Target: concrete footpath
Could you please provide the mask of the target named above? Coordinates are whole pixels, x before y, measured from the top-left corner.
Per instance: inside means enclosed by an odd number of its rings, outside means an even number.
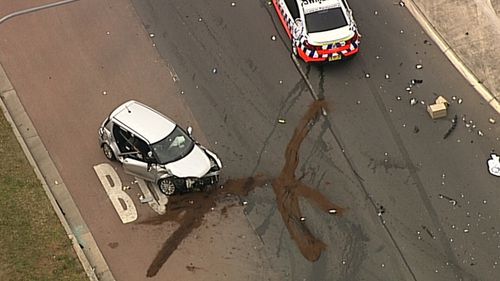
[[[499,114],[500,112],[500,16],[500,0],[472,0],[466,1],[444,0],[401,0],[400,5],[405,5],[415,18],[453,64],[477,91]]]

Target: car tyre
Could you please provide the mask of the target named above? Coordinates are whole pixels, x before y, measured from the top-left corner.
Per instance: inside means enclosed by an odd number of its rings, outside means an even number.
[[[168,196],[169,196],[173,195],[176,191],[176,189],[175,184],[171,180],[167,178],[168,179],[163,179],[159,180],[158,185],[161,192]]]
[[[114,160],[116,159],[113,151],[110,146],[106,143],[104,143],[102,147],[105,157],[109,160]]]

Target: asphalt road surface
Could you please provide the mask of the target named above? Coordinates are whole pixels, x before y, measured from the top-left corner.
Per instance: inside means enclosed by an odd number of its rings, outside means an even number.
[[[267,1],[99,1],[89,0],[13,19],[0,26],[0,59],[37,130],[101,249],[117,280],[385,280],[497,280],[500,257],[499,181],[488,173],[486,163],[490,153],[499,150],[500,128],[487,120],[498,117],[463,79],[421,30],[405,8],[388,1],[349,1],[363,37],[360,53],[350,61],[321,65],[295,64],[290,56],[290,44],[272,6]],[[97,128],[106,115],[117,105],[134,97],[166,113],[184,126],[193,125],[196,139],[218,153],[225,165],[221,183],[231,187],[234,183],[251,182],[253,191],[244,196],[246,219],[239,208],[231,208],[209,213],[207,222],[181,242],[165,264],[158,255],[175,232],[176,226],[154,212],[151,208],[138,202],[139,189],[117,164],[113,166],[136,204],[139,220],[123,225],[111,204],[93,168],[107,162],[97,146]],[[450,101],[447,118],[432,121],[422,103],[432,103],[439,94]],[[48,2],[36,1],[0,3],[4,12]],[[309,110],[316,107],[312,92],[325,100],[327,115],[316,115]],[[442,138],[451,127],[454,115],[458,117],[455,128],[447,138]],[[325,212],[324,206],[335,206],[340,211],[334,215]],[[258,236],[244,232],[248,219]],[[286,214],[301,215],[300,222],[287,220]],[[150,224],[156,217],[168,222]],[[415,98],[418,104],[410,105],[410,98]],[[413,79],[420,80],[407,90]],[[307,74],[307,84],[299,72]],[[297,205],[282,205],[287,200]]]
[[[305,184],[315,188],[336,204],[347,209],[342,216],[327,216],[305,200],[300,201],[306,226],[327,245],[317,262],[308,262],[291,238],[280,215],[272,188],[257,189],[248,196],[247,215],[265,244],[268,261],[292,280],[497,280],[499,272],[500,224],[498,209],[498,179],[488,173],[486,163],[490,153],[499,147],[499,127],[487,121],[496,115],[462,78],[422,31],[405,8],[388,1],[363,2],[352,0],[351,5],[363,36],[360,55],[350,61],[326,65],[300,65],[317,94],[328,102],[328,115],[318,119],[302,144],[296,176]],[[225,161],[225,178],[240,178],[263,174],[276,178],[285,163],[285,149],[299,120],[313,101],[311,93],[289,56],[290,44],[271,5],[266,1],[207,2],[203,1],[132,1],[163,60],[175,71],[179,87],[207,137]],[[433,102],[441,94],[450,101],[447,119],[432,120],[427,113],[425,105]],[[455,115],[458,123],[449,136],[444,139]],[[415,98],[418,104],[410,105],[410,98]]]

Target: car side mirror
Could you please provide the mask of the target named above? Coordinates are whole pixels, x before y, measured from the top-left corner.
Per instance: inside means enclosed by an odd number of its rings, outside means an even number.
[[[188,128],[187,126],[187,132],[191,137],[193,129],[192,128],[190,125]]]

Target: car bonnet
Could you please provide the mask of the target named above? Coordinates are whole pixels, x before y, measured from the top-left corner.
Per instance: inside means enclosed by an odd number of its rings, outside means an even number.
[[[183,178],[190,177],[194,177],[199,178],[204,176],[210,170],[211,164],[210,160],[205,152],[198,145],[194,145],[194,146],[190,153],[183,158],[165,165],[167,169],[169,169],[173,175],[179,177]]]

